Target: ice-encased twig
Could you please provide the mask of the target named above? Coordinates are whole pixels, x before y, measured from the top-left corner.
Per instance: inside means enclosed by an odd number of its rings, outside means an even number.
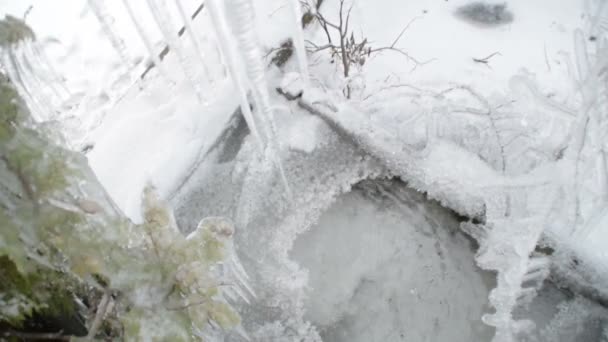
[[[250,0],[231,0],[227,2],[231,5],[231,20],[233,31],[237,40],[246,69],[246,73],[251,84],[253,96],[258,110],[261,114],[262,125],[267,138],[268,146],[270,149],[270,157],[277,167],[287,195],[290,200],[293,198],[282,163],[280,156],[280,147],[278,143],[278,138],[272,106],[270,104],[270,98],[265,77],[265,65],[263,62],[261,50],[255,28],[253,15],[254,11]]]
[[[191,17],[187,14],[184,8],[181,0],[175,0],[176,5],[180,14],[181,18],[184,22],[185,27],[188,35],[192,43],[195,48],[196,54],[203,69],[204,73],[204,78],[212,84],[214,83],[210,72],[205,60],[205,54],[197,35],[192,25],[192,21]]]
[[[308,87],[309,83],[309,75],[307,58],[306,51],[304,43],[304,39],[302,23],[302,17],[300,0],[290,0],[290,5],[294,16],[294,20],[292,24],[293,30],[293,40],[300,71],[301,76],[305,87]]]
[[[119,56],[123,64],[127,70],[131,70],[131,60],[128,54],[128,50],[124,41],[117,33],[113,25],[114,20],[108,12],[102,0],[89,0],[88,3],[100,24],[105,35],[111,43],[113,48]]]
[[[236,56],[235,48],[235,44],[231,35],[221,7],[223,3],[216,0],[208,0],[207,5],[214,28],[219,39],[219,44],[222,54],[227,60],[228,71],[238,92],[241,110],[244,118],[253,136],[256,141],[261,153],[265,148],[265,142],[259,132],[256,121],[251,110],[247,96],[247,88],[242,77],[242,72],[243,66]]]
[[[172,84],[175,84],[174,80],[170,77],[161,60],[158,53],[155,52],[154,48],[152,43],[148,37],[143,27],[139,22],[129,2],[131,0],[123,0],[123,4],[126,9],[131,21],[133,24],[140,38],[143,42],[146,48],[148,53],[154,64],[158,69],[161,75],[164,79]]]
[[[166,42],[169,46],[176,54],[180,65],[188,81],[195,91],[196,94],[200,101],[205,102],[201,86],[195,77],[196,73],[188,56],[176,32],[169,12],[163,0],[147,0],[147,3],[155,21],[159,27]]]

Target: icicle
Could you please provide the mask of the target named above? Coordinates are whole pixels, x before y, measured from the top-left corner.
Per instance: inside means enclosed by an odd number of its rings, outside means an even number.
[[[290,0],[290,4],[292,8],[292,12],[294,15],[294,23],[293,40],[296,53],[298,59],[301,76],[305,87],[308,87],[309,83],[309,75],[307,57],[304,42],[301,8],[300,0]]]
[[[169,12],[164,3],[164,0],[147,0],[148,5],[156,22],[160,29],[166,42],[176,55],[186,77],[186,78],[195,91],[200,101],[205,102],[202,93],[201,87],[194,77],[195,73],[191,63],[175,30]]]
[[[265,64],[263,63],[261,51],[255,31],[253,13],[253,8],[250,0],[231,0],[232,9],[231,14],[233,31],[238,42],[242,57],[245,63],[247,75],[253,87],[253,96],[258,109],[262,114],[262,122],[270,149],[270,157],[275,163],[278,169],[288,197],[291,201],[293,197],[280,158],[279,152],[278,139],[273,112],[270,102],[265,75]]]
[[[147,36],[146,33],[136,17],[132,8],[129,2],[131,0],[123,0],[123,4],[127,11],[131,21],[133,24],[140,38],[143,42],[146,48],[156,67],[164,78],[173,85],[175,83],[163,65],[158,53],[155,52],[153,45],[150,40]]]
[[[550,262],[548,258],[536,256],[530,257],[544,229],[544,223],[553,205],[553,201],[543,201],[529,206],[525,206],[517,210],[513,209],[510,216],[505,217],[501,214],[503,207],[499,204],[497,208],[487,208],[487,221],[492,227],[486,239],[481,242],[480,253],[475,259],[482,268],[497,271],[497,286],[491,292],[489,298],[490,302],[495,309],[495,313],[482,316],[483,322],[497,329],[492,342],[513,342],[518,340],[517,336],[534,328],[533,322],[523,320],[515,320],[512,313],[516,306],[528,303],[534,296],[537,289],[541,287],[544,280],[549,273]],[[535,189],[549,193],[547,198],[555,198],[557,189],[551,184]],[[538,216],[526,217],[530,212],[539,213]],[[506,197],[513,195],[502,191],[500,195]],[[486,200],[491,206],[497,206]]]
[[[227,58],[228,70],[230,75],[239,94],[241,110],[249,128],[253,135],[262,153],[263,153],[265,144],[260,135],[247,98],[247,91],[241,76],[241,72],[242,67],[235,54],[233,38],[229,35],[229,30],[220,7],[222,3],[217,0],[208,0],[207,5],[213,24],[220,42],[221,54]]]
[[[180,14],[182,20],[186,28],[186,31],[192,43],[195,48],[196,54],[202,67],[204,71],[204,78],[212,84],[214,83],[210,72],[205,61],[205,54],[202,48],[198,38],[192,25],[192,20],[190,16],[186,12],[184,8],[181,0],[175,0],[176,5]]]
[[[131,60],[127,52],[127,48],[123,40],[119,36],[113,26],[114,19],[110,16],[102,0],[89,0],[88,3],[100,24],[105,35],[111,42],[112,46],[119,56],[124,66],[129,70],[131,70]]]

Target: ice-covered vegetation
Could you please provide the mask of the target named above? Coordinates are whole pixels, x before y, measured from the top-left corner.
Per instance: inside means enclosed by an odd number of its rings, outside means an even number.
[[[608,238],[608,173],[606,163],[608,7],[601,1],[588,0],[580,26],[573,33],[573,54],[557,61],[544,50],[546,68],[556,67],[569,85],[547,94],[540,70],[509,73],[507,83],[489,91],[463,78],[405,83],[395,72],[377,75],[388,53],[400,58],[390,68],[428,71],[439,56],[417,59],[417,52],[403,47],[420,17],[412,15],[384,45],[369,37],[362,22],[373,12],[356,0],[290,1],[270,11],[263,0],[209,0],[190,15],[193,2],[148,0],[139,5],[125,0],[121,7],[143,48],[143,71],[111,13],[109,1],[91,0],[87,4],[130,86],[117,88],[103,107],[111,116],[84,114],[83,109],[94,107],[95,94],[67,107],[70,96],[31,29],[21,20],[8,15],[0,24],[2,63],[2,119],[0,129],[0,230],[0,280],[0,328],[7,324],[16,337],[34,317],[76,313],[86,318],[85,336],[215,340],[227,335],[229,340],[315,341],[340,336],[334,328],[347,326],[352,337],[398,341],[400,334],[384,334],[381,324],[363,333],[358,319],[367,308],[383,308],[358,291],[397,290],[399,306],[415,305],[394,286],[401,281],[395,273],[426,267],[432,270],[407,284],[449,282],[432,295],[464,310],[469,300],[477,322],[487,327],[460,331],[462,340],[493,336],[492,342],[541,341],[607,335],[608,257],[604,251]],[[441,232],[426,210],[412,211],[423,198],[398,192],[396,182],[365,190],[382,194],[381,208],[338,197],[363,180],[396,178],[461,216],[461,230],[476,241],[475,265],[466,263],[470,245]],[[341,226],[305,235],[336,200],[340,209],[362,213],[350,234],[369,235],[379,246],[358,246],[372,253],[339,276],[319,280],[317,271],[329,273],[354,253],[346,248],[312,253],[329,241],[361,243],[357,236],[339,237]],[[105,169],[99,164],[119,162],[123,147],[119,142],[138,124],[121,115],[143,108],[153,108],[154,115],[141,117],[179,136],[153,148],[138,144],[135,180],[119,180],[120,165]],[[475,2],[458,5],[445,13],[471,30],[501,30],[518,23],[517,5]],[[539,317],[524,309],[542,300],[548,285],[574,294],[548,303],[556,310]],[[269,11],[287,17],[287,40],[273,39],[260,22]],[[461,281],[455,270],[463,270],[476,295],[467,294],[456,301],[448,285]],[[420,220],[419,213],[433,229],[431,235],[412,229],[396,233],[399,220]],[[495,60],[506,56],[497,51],[485,56],[466,56],[469,63],[489,73]],[[431,262],[408,267],[400,249],[405,246]],[[65,141],[86,151],[107,190],[97,180],[82,154],[66,149]],[[97,125],[78,124],[78,139],[68,127],[68,115]],[[400,335],[425,339],[432,331],[421,323],[419,330]],[[450,318],[436,307],[415,309],[436,313],[437,326]],[[383,227],[370,232],[363,222],[376,215]],[[478,297],[489,277],[479,275],[494,274],[491,290]],[[294,60],[275,58],[286,49],[296,52]],[[477,81],[488,75],[475,69],[466,74]],[[312,292],[317,298],[310,299],[310,286],[323,286],[328,293]],[[385,214],[383,210],[409,213],[404,216]],[[366,276],[383,285],[365,285]],[[318,254],[328,255],[331,261],[315,260]],[[144,12],[151,18],[146,25],[139,15]],[[436,336],[456,336],[446,329]],[[457,251],[449,261],[444,260],[448,251]],[[82,135],[92,140],[82,147]],[[185,141],[183,151],[173,141]],[[131,105],[147,101],[147,107]],[[120,209],[111,197],[119,197]]]
[[[239,327],[240,317],[228,303],[248,299],[254,295],[232,245],[233,227],[229,221],[219,218],[202,220],[195,231],[185,237],[177,228],[171,209],[157,196],[153,187],[149,185],[142,194],[144,219],[142,224],[133,224],[115,206],[88,166],[85,157],[55,144],[52,133],[44,131],[31,117],[27,108],[10,80],[3,76],[0,80],[0,100],[2,116],[0,123],[0,221],[2,225],[0,237],[0,323],[4,330],[2,338],[36,338],[36,334],[24,335],[17,330],[37,323],[32,321],[61,317],[84,317],[89,338],[118,338],[146,340],[191,340],[194,336],[216,338],[231,329]],[[7,17],[0,25],[5,28],[2,47],[5,54],[11,54],[12,47],[34,37],[21,20]],[[63,338],[62,331],[54,332],[57,338]]]

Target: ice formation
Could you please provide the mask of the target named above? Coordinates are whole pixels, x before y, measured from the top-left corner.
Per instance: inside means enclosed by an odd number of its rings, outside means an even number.
[[[155,67],[159,70],[160,74],[164,77],[164,79],[171,83],[175,83],[174,82],[167,71],[160,58],[158,52],[156,52],[153,45],[135,14],[129,0],[123,0],[124,7],[125,7],[130,19],[134,26],[140,38],[143,42],[145,46],[150,57],[154,63]]]
[[[120,57],[123,66],[130,70],[132,64],[130,56],[129,56],[127,47],[123,39],[119,36],[114,27],[114,18],[112,18],[104,4],[104,0],[89,0],[88,3],[94,14],[100,24],[105,36],[110,40],[113,48]]]
[[[224,16],[223,2],[216,0],[208,0],[207,7],[215,30],[220,42],[220,46],[222,54],[227,60],[228,70],[238,92],[241,110],[249,128],[256,141],[260,151],[264,151],[265,147],[265,141],[258,129],[258,124],[249,104],[247,96],[247,86],[243,78],[243,67],[236,55],[234,39],[230,34],[229,29]]]
[[[304,43],[303,25],[302,21],[301,4],[299,0],[290,0],[289,3],[291,7],[294,18],[292,25],[293,29],[293,40],[299,67],[300,74],[302,75],[302,79],[305,85],[309,85],[309,79],[308,60],[306,50]]]
[[[268,91],[268,85],[265,78],[265,66],[254,27],[253,8],[250,0],[233,0],[225,4],[231,8],[227,11],[235,38],[228,37],[225,21],[222,16],[222,11],[218,4],[211,5],[215,8],[210,10],[218,34],[223,42],[223,50],[228,59],[228,63],[231,75],[241,94],[241,108],[248,118],[248,124],[253,125],[252,131],[257,132],[258,138],[260,134],[257,128],[261,126],[264,142],[264,157],[270,159],[277,167],[288,198],[293,198],[285,173],[280,155],[280,149],[273,110]],[[258,115],[249,114],[249,104],[246,98],[243,76],[248,77],[246,83],[250,85],[255,105],[255,111]],[[236,43],[238,45],[241,59],[234,55]]]
[[[181,18],[184,23],[186,30],[192,44],[193,44],[198,60],[198,62],[203,69],[204,73],[203,76],[207,82],[213,82],[212,77],[207,65],[207,61],[205,59],[205,54],[202,48],[199,36],[194,29],[192,25],[192,21],[191,17],[187,14],[181,0],[175,0],[175,3],[178,9]]]
[[[169,46],[176,54],[180,65],[188,81],[202,102],[206,102],[206,97],[203,93],[202,83],[197,78],[196,68],[183,45],[176,32],[175,26],[164,0],[146,0],[149,8],[153,16],[155,21],[159,27],[166,42]]]
[[[551,185],[546,185],[544,190],[539,190],[547,195],[548,200],[542,201],[532,201],[533,196],[528,197],[526,193],[518,189],[513,190],[498,188],[496,192],[490,191],[486,203],[486,236],[480,240],[480,247],[476,260],[482,268],[497,271],[497,285],[490,295],[490,302],[495,309],[495,313],[483,315],[483,320],[486,324],[496,327],[496,334],[492,342],[511,342],[519,340],[522,336],[531,332],[534,327],[534,322],[527,320],[514,320],[513,315],[514,309],[519,305],[529,304],[549,273],[551,262],[547,257],[533,253],[540,239],[545,227],[547,217],[553,205],[554,192]]]

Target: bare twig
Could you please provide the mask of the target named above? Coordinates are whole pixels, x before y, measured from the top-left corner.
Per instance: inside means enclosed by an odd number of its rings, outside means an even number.
[[[389,51],[393,51],[401,54],[407,58],[407,59],[415,64],[413,68],[409,71],[411,71],[415,70],[418,66],[422,66],[437,60],[438,59],[434,58],[424,61],[420,61],[404,51],[400,49],[392,47],[380,47],[382,48],[371,49],[370,52],[373,53],[389,50]]]
[[[93,340],[103,321],[107,312],[109,301],[110,303],[111,297],[109,291],[105,291],[103,295],[98,306],[96,314],[94,319],[89,329],[89,332],[86,337],[86,340]]]
[[[392,42],[390,46],[375,48],[369,47],[368,39],[364,38],[361,42],[357,42],[352,32],[350,32],[350,18],[354,5],[352,2],[347,10],[345,8],[345,0],[339,0],[338,24],[330,23],[319,10],[314,15],[327,36],[327,44],[323,45],[318,45],[307,40],[310,52],[317,52],[330,49],[331,57],[340,60],[342,67],[343,77],[348,80],[351,74],[351,67],[355,65],[362,66],[371,55],[377,53],[384,51],[394,51],[406,57],[409,61],[415,63],[411,71],[415,70],[419,66],[436,60],[420,61],[410,55],[404,51],[396,47],[396,45],[414,21],[422,17],[415,17],[409,21]],[[333,44],[330,28],[338,32],[339,38],[339,44]],[[344,90],[347,99],[351,97],[351,86],[349,80]]]
[[[497,55],[501,55],[500,52],[495,52],[483,58],[472,58],[474,62],[481,63],[487,65],[488,65],[490,59],[495,56]]]
[[[389,47],[394,48],[396,44],[407,30],[408,30],[412,23],[421,18],[422,18],[421,16],[417,16],[413,18],[406,24],[406,25],[395,39],[391,45],[391,46]]]
[[[169,53],[170,49],[169,45],[166,45],[160,53],[158,58],[162,61],[168,53]],[[192,19],[195,19],[203,9],[204,7],[204,2],[199,5],[199,6],[191,16]],[[144,71],[140,77],[142,79],[144,78],[151,69],[155,67],[155,65],[154,64],[150,64]],[[178,32],[178,37],[180,37],[185,33],[186,29],[185,23],[184,25]]]
[[[29,15],[33,8],[33,5],[30,5],[26,10],[23,15],[23,22],[26,22],[27,16]]]

